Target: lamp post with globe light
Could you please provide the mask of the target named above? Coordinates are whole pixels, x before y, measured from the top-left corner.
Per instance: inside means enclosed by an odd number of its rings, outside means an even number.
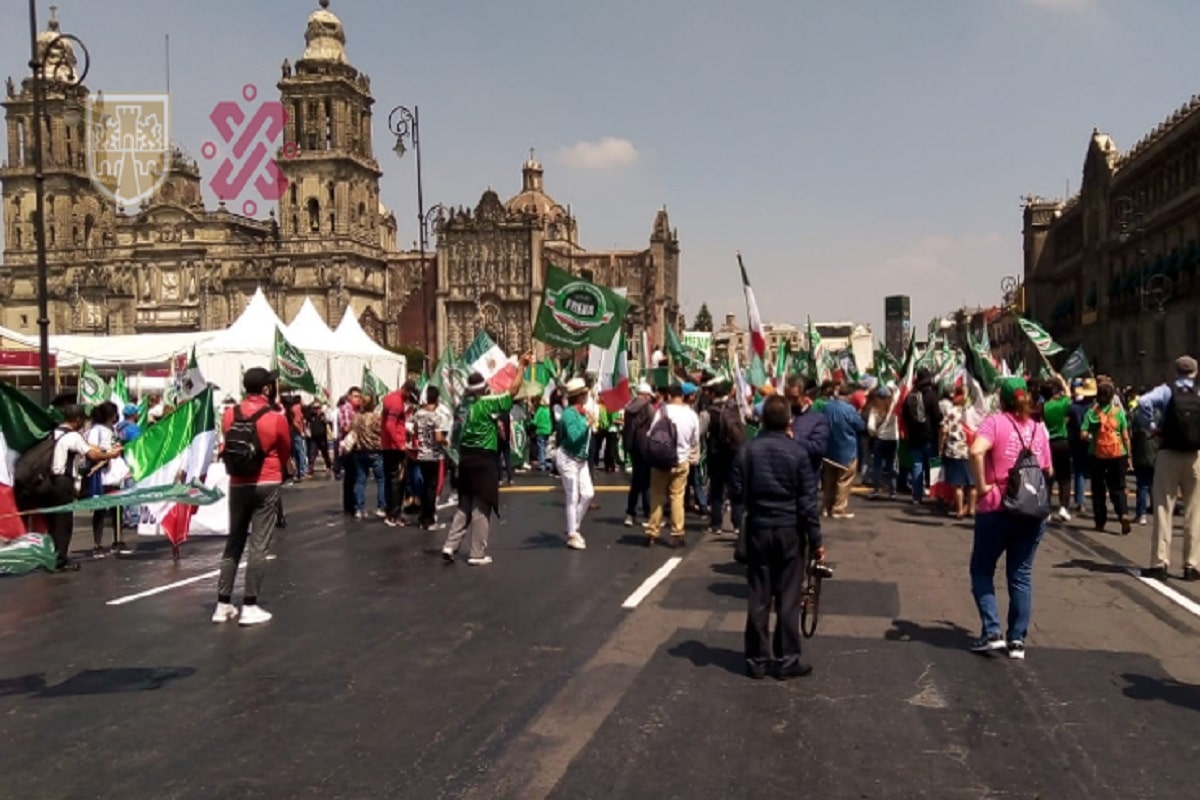
[[[395,137],[394,153],[401,159],[407,154],[410,143],[416,160],[418,243],[423,287],[422,291],[424,324],[423,328],[424,334],[423,349],[427,358],[435,346],[434,337],[431,333],[435,315],[433,304],[434,287],[426,260],[428,245],[428,229],[431,220],[427,220],[423,197],[422,164],[419,116],[419,107],[415,105],[411,110],[404,106],[397,106],[389,113],[388,128]]]
[[[30,63],[33,95],[35,207],[35,240],[36,244],[40,379],[42,405],[49,405],[52,399],[50,367],[48,292],[48,273],[45,216],[45,192],[43,124],[50,126],[46,105],[46,86],[48,76],[65,90],[81,86],[87,75],[90,65],[90,56],[84,43],[76,36],[59,32],[55,6],[50,6],[49,35],[42,41],[38,31],[36,0],[29,0],[29,14],[31,58]],[[79,123],[79,110],[68,106],[65,122],[72,128]],[[82,68],[77,70],[73,46],[78,47],[83,57]]]

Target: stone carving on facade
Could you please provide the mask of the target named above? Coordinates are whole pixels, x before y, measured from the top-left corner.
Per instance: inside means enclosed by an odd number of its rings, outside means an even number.
[[[276,285],[282,287],[289,287],[294,285],[295,281],[295,269],[290,263],[282,266],[275,268],[273,278]]]
[[[160,276],[159,285],[159,301],[165,303],[178,304],[182,298],[181,276],[178,268],[165,268],[158,272]]]
[[[12,297],[13,291],[13,280],[11,276],[7,275],[0,275],[0,300],[6,300]]]
[[[282,64],[281,71],[283,79],[292,78],[292,67],[289,60],[285,58]]]
[[[47,286],[50,297],[61,300],[68,298],[70,291],[70,287],[68,277],[64,272],[60,274],[51,276],[48,280]]]

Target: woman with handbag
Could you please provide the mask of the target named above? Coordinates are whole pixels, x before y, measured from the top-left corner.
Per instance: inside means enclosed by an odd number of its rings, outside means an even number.
[[[981,422],[970,449],[971,465],[978,494],[973,548],[970,560],[971,587],[983,625],[982,636],[971,643],[971,651],[983,653],[1005,650],[1010,658],[1023,659],[1031,613],[1033,561],[1050,513],[1048,485],[1053,473],[1048,434],[1044,424],[1033,419],[1031,395],[1023,378],[1009,377],[1000,382],[1000,411]],[[993,576],[1001,555],[1005,555],[1009,603],[1007,634],[1002,634]]]

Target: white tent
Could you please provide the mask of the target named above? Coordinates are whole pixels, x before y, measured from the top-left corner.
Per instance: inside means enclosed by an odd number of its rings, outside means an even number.
[[[274,351],[275,331],[286,329],[259,288],[241,315],[226,329],[197,345],[196,351],[198,364],[205,378],[220,387],[219,396],[230,394],[237,398],[240,391],[241,375],[244,370],[255,366],[268,367]]]
[[[289,342],[303,351],[313,374],[319,384],[324,384],[332,393],[330,370],[330,365],[339,355],[335,349],[336,334],[324,321],[309,297],[306,297],[299,312],[285,330],[285,334]]]
[[[349,386],[358,385],[361,379],[363,366],[369,366],[372,372],[390,388],[395,390],[406,380],[406,365],[405,358],[380,346],[363,330],[352,308],[348,307],[334,334],[333,349],[340,354],[332,359],[330,365],[330,375],[332,390],[335,394],[345,391]]]
[[[214,336],[216,332],[187,332],[154,334],[97,336],[71,334],[50,336],[50,351],[55,355],[58,369],[77,368],[85,359],[96,368],[115,367],[160,366],[166,363],[176,354],[189,350],[194,345]],[[12,341],[32,349],[40,347],[37,334],[28,335],[0,327],[0,339]]]

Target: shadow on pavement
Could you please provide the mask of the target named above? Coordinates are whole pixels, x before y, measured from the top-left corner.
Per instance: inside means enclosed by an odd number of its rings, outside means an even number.
[[[564,537],[553,533],[541,532],[526,538],[523,545],[519,549],[523,550],[534,549],[538,549],[559,548],[563,546]]]
[[[1099,562],[1088,559],[1077,559],[1079,558],[1052,565],[1054,569],[1081,569],[1091,572],[1107,574],[1127,574],[1127,568],[1121,565],[1116,564]]]
[[[935,528],[943,528],[947,527],[943,518],[932,518],[924,514],[913,513],[902,516],[888,518],[892,521],[904,524]]]
[[[745,577],[746,573],[746,567],[735,562],[723,564],[715,564],[711,566],[711,570],[718,575]]]
[[[670,648],[667,652],[672,656],[689,660],[696,667],[707,667],[714,666],[738,675],[742,675],[746,667],[746,660],[743,652],[726,648],[712,647],[696,640],[688,640]]]
[[[708,590],[710,593],[719,597],[728,597],[741,600],[748,600],[748,585],[744,582],[718,582],[709,585]]]
[[[190,677],[197,671],[190,667],[172,667],[168,668],[119,668],[81,671],[60,684],[42,689],[37,696],[45,698],[110,694],[139,691],[151,691],[159,689],[171,681]]]
[[[1200,712],[1200,686],[1183,683],[1173,679],[1161,679],[1139,674],[1125,673],[1120,676],[1130,684],[1123,690],[1123,694],[1132,699],[1144,701],[1161,701],[1187,709]]]
[[[918,642],[943,649],[963,650],[970,642],[974,635],[973,632],[955,623],[939,619],[934,625],[928,626],[902,619],[893,619],[892,629],[885,633],[884,640],[896,642]]]
[[[32,694],[42,692],[46,686],[45,676],[41,674],[34,674],[8,679],[0,679],[0,697],[14,696],[26,694]]]

